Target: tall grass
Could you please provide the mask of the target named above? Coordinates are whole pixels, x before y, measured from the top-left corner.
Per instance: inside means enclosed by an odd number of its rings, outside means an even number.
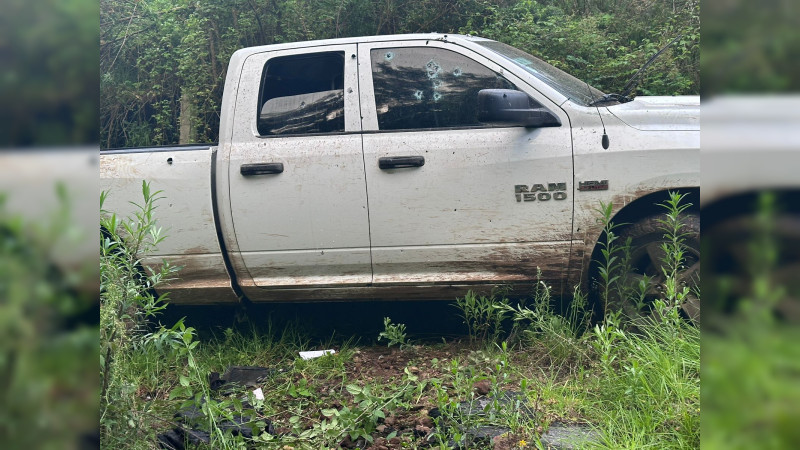
[[[102,242],[104,267],[102,341],[105,351],[101,374],[107,380],[103,398],[102,441],[104,448],[151,448],[157,432],[176,425],[171,418],[176,410],[193,404],[204,414],[200,427],[210,433],[211,448],[261,447],[266,448],[332,448],[348,441],[363,446],[398,437],[404,449],[431,445],[447,449],[453,442],[472,448],[482,448],[473,432],[482,426],[504,427],[517,447],[534,448],[553,421],[588,423],[600,436],[590,446],[605,448],[696,448],[699,444],[700,330],[677,313],[682,290],[653,302],[653,313],[637,319],[635,329],[626,315],[610,313],[594,323],[588,296],[576,289],[567,311],[556,311],[550,288],[541,281],[525,301],[513,305],[501,292],[486,297],[471,293],[455,302],[470,330],[470,345],[449,344],[447,360],[431,360],[428,354],[435,346],[409,345],[397,353],[382,347],[380,354],[402,356],[408,364],[383,378],[374,372],[362,377],[351,369],[361,351],[351,340],[319,343],[325,348],[337,347],[337,354],[308,361],[298,360],[296,352],[314,345],[295,325],[278,331],[266,323],[266,330],[223,330],[212,338],[199,342],[193,329],[180,321],[171,328],[146,326],[165,304],[165,299],[153,296],[151,288],[175,272],[171,268],[141,273],[138,256],[163,238],[151,213],[159,195],[144,184],[142,204],[134,216],[123,221],[108,214],[103,221],[110,232]],[[246,390],[230,396],[209,390],[207,375],[231,365],[260,365],[276,369],[274,375],[260,383],[267,398],[256,402]],[[606,274],[599,298],[607,299],[622,292],[616,272],[629,251],[620,240],[612,239],[604,249]],[[388,417],[412,414],[437,407],[439,414],[431,431],[390,429],[381,425]],[[248,414],[256,431],[251,441],[221,430],[218,424],[236,414]],[[674,234],[665,263],[667,277],[674,277],[681,262],[681,234]],[[490,402],[480,415],[465,414],[462,403],[477,405],[476,384],[487,384]],[[382,337],[401,345],[408,341],[404,325],[386,320]],[[519,393],[508,405],[499,401],[508,389]],[[268,419],[283,431],[279,436],[266,433]],[[680,214],[680,201],[668,203],[668,213]],[[139,242],[139,253],[128,253]],[[252,408],[241,401],[244,397],[252,401]]]

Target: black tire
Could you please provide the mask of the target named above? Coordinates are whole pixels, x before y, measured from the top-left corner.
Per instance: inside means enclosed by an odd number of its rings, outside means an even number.
[[[665,254],[661,246],[666,241],[663,221],[665,214],[647,217],[629,226],[620,232],[620,238],[617,242],[623,244],[629,239],[631,240],[629,265],[620,274],[619,281],[626,290],[636,289],[645,276],[649,278],[642,298],[632,298],[628,296],[610,299],[610,307],[620,310],[635,322],[652,314],[653,301],[664,296],[664,284],[666,277],[662,269]],[[695,212],[687,212],[682,217],[683,227],[681,231],[686,234],[684,242],[685,248],[683,265],[677,276],[678,285],[689,287],[690,291],[681,307],[681,315],[694,322],[699,322],[700,318],[699,276],[700,272],[700,218]]]

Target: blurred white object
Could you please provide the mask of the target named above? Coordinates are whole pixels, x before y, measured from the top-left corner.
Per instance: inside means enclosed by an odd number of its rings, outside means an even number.
[[[313,359],[330,354],[334,354],[336,350],[329,349],[327,350],[309,351],[299,352],[300,357],[305,360]]]
[[[265,398],[263,392],[261,388],[259,388],[255,390],[254,389],[253,393],[256,399],[259,400],[264,400]]]

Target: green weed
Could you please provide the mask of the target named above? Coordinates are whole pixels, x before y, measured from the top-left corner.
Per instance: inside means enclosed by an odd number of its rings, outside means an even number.
[[[508,316],[507,307],[510,301],[504,296],[494,292],[489,296],[476,295],[473,291],[469,291],[464,297],[456,299],[455,306],[461,311],[461,315],[468,329],[468,334],[471,342],[495,342],[503,332],[503,322]]]
[[[394,345],[398,345],[401,350],[408,345],[407,337],[405,332],[406,328],[405,324],[392,324],[390,317],[384,317],[384,331],[379,334],[378,341],[386,338],[388,347]]]

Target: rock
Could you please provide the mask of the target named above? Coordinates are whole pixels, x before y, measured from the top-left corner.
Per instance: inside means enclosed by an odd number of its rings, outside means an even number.
[[[429,428],[433,428],[434,426],[434,422],[432,418],[428,416],[424,417],[422,417],[419,421],[420,424]]]
[[[420,425],[416,425],[413,432],[416,437],[422,437],[426,436],[430,433],[431,429],[429,427],[419,424]]]
[[[601,436],[588,425],[584,424],[565,424],[558,422],[553,422],[545,433],[540,436],[541,443],[547,448],[551,448],[555,450],[571,450],[577,448],[582,448],[591,443],[599,443]]]
[[[360,439],[354,442],[350,437],[349,435],[346,435],[344,439],[338,444],[342,448],[352,448],[361,447],[360,443]]]
[[[478,382],[474,384],[474,389],[476,393],[483,396],[488,395],[491,389],[491,386],[488,380],[483,380]]]
[[[535,412],[530,405],[528,399],[521,392],[506,391],[500,395],[495,397],[489,397],[483,396],[475,398],[474,400],[461,402],[458,407],[460,414],[464,415],[481,416],[485,416],[487,412],[494,408],[496,413],[502,412],[512,408],[518,409],[523,416],[527,418],[533,418]],[[437,408],[432,408],[428,415],[434,419],[441,416],[441,411]]]

